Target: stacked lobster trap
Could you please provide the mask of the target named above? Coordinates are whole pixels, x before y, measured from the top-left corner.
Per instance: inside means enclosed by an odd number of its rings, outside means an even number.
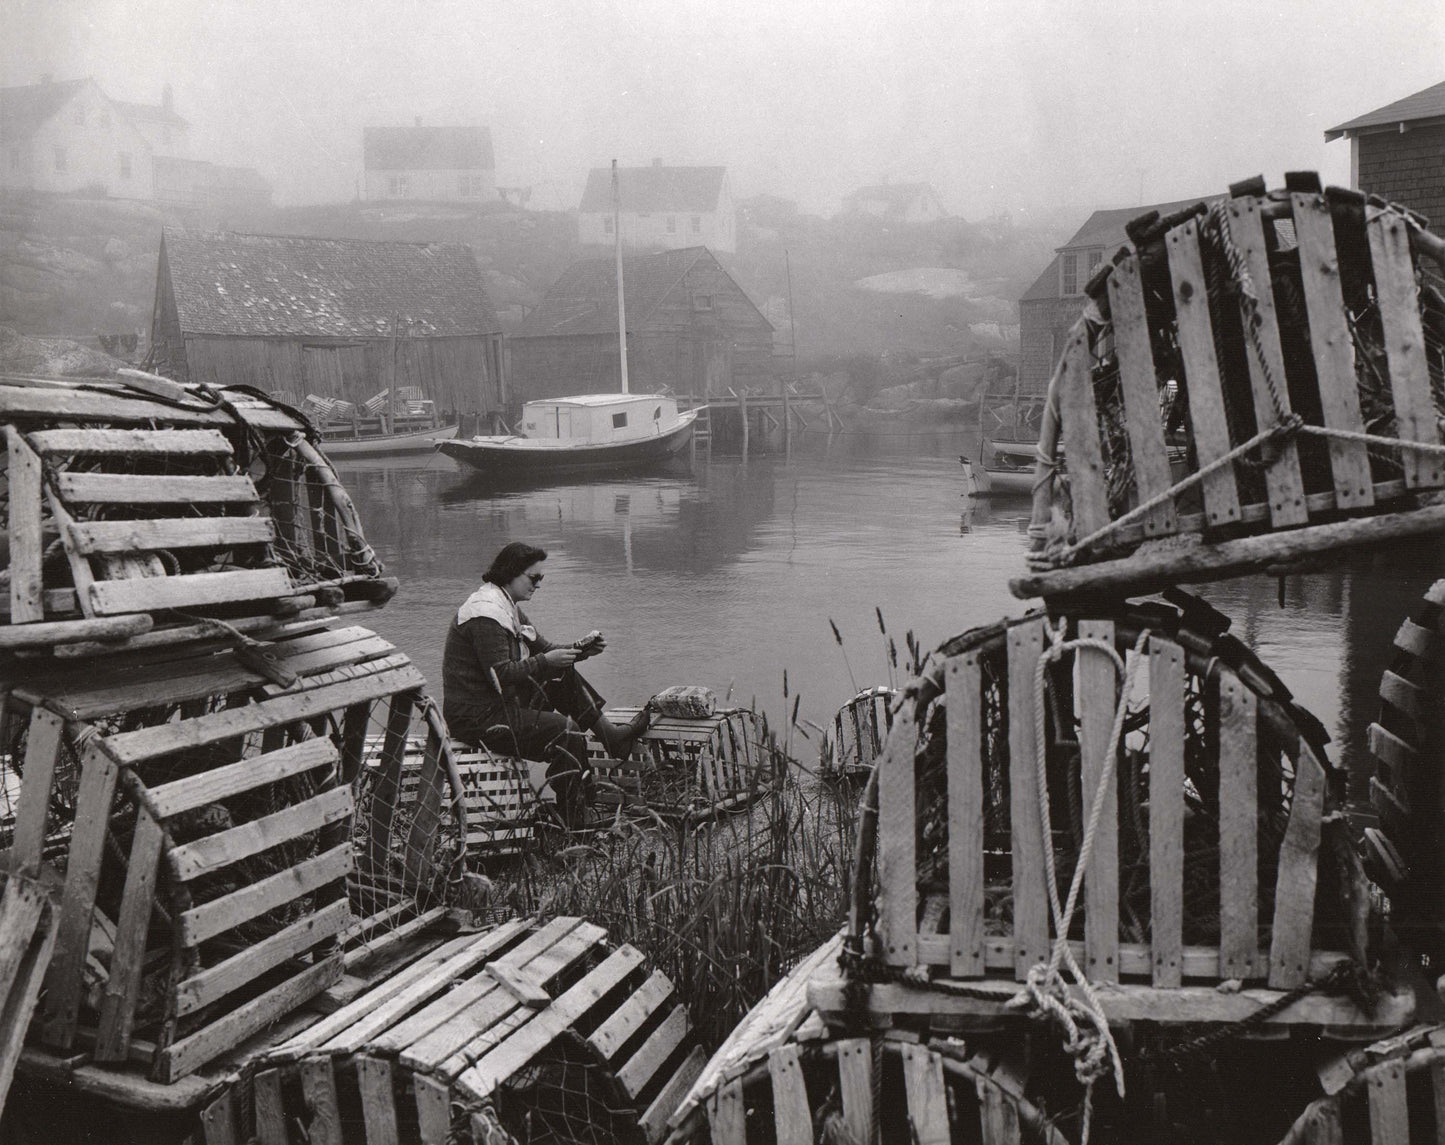
[[[891,704],[886,742],[866,788],[849,921],[837,944],[801,964],[710,1062],[672,1120],[674,1142],[1086,1141],[1090,1140],[1405,1142],[1444,1123],[1445,1077],[1433,1047],[1361,1071],[1369,1080],[1331,1081],[1345,1062],[1373,1061],[1416,1013],[1417,970],[1439,954],[1439,825],[1437,636],[1445,587],[1400,632],[1370,743],[1381,764],[1371,790],[1380,825],[1360,830],[1321,725],[1230,629],[1230,620],[1178,586],[1252,572],[1296,570],[1345,548],[1444,528],[1445,300],[1430,275],[1445,263],[1445,246],[1410,212],[1294,174],[1280,193],[1251,180],[1211,204],[1130,224],[1131,244],[1099,271],[1052,380],[1038,453],[1029,574],[1011,583],[1019,598],[1043,597],[1045,608],[944,642]]]

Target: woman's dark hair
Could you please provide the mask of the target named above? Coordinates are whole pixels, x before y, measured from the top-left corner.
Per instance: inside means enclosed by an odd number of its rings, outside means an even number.
[[[496,555],[483,577],[484,581],[494,584],[504,586],[534,564],[547,558],[547,551],[522,542],[511,542],[502,548]]]

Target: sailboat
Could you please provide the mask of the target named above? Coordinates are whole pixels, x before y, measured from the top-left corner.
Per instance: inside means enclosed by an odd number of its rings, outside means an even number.
[[[675,398],[660,394],[633,394],[629,390],[619,188],[616,159],[612,164],[620,374],[621,392],[581,394],[532,401],[523,405],[520,434],[482,436],[438,442],[441,452],[479,471],[502,474],[570,472],[580,470],[615,470],[653,464],[681,452],[690,442],[698,410],[680,412]]]

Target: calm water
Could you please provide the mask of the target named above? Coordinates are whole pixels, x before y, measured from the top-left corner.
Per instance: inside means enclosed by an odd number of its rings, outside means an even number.
[[[614,703],[638,702],[669,684],[704,684],[740,703],[754,700],[779,726],[798,695],[800,719],[824,725],[857,688],[893,680],[886,644],[891,636],[903,661],[905,633],[912,631],[926,649],[970,627],[1024,612],[1006,582],[1024,568],[1026,498],[968,502],[963,497],[958,453],[974,451],[976,435],[961,434],[806,436],[788,456],[716,457],[644,477],[508,488],[471,477],[446,457],[339,465],[379,557],[403,585],[400,595],[368,623],[413,657],[440,693],[440,651],[447,623],[501,545],[521,539],[549,550],[545,581],[527,610],[535,624],[553,640],[570,640],[596,627],[608,635],[608,651],[585,667],[590,680]],[[1334,571],[1288,580],[1281,609],[1276,581],[1256,577],[1201,589],[1331,731],[1346,762],[1356,762],[1395,630],[1434,578],[1445,574],[1445,544],[1434,541],[1353,556]],[[816,750],[799,742],[800,757]]]

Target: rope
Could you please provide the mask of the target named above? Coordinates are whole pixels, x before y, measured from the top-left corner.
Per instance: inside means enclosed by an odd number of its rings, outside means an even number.
[[[1065,621],[1061,620],[1057,628],[1047,628],[1050,644],[1035,666],[1034,701],[1036,761],[1047,886],[1056,935],[1050,960],[1029,969],[1024,989],[1006,1005],[1052,1019],[1065,1030],[1064,1048],[1074,1059],[1076,1076],[1085,1088],[1081,1145],[1087,1145],[1091,1125],[1093,1085],[1099,1078],[1112,1071],[1120,1098],[1125,1090],[1122,1061],[1101,1002],[1073,953],[1068,937],[1105,805],[1113,791],[1113,778],[1130,695],[1150,630],[1142,629],[1126,664],[1110,642],[1091,638],[1063,639]],[[1045,716],[1045,678],[1048,665],[1073,650],[1094,649],[1108,656],[1122,684],[1099,775],[1099,780],[1065,904],[1059,901],[1048,785]],[[1083,999],[1068,991],[1060,965],[1065,964]]]

